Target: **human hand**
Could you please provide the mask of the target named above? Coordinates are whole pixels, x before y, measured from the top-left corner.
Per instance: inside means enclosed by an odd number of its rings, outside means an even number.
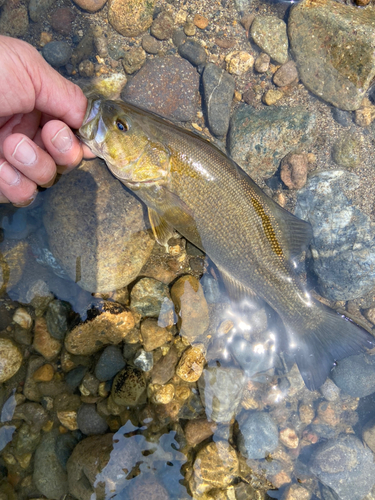
[[[77,128],[81,126],[86,111],[87,101],[80,88],[62,77],[58,72],[54,70],[32,46],[22,41],[4,36],[0,36],[0,62],[1,74],[0,97],[0,203],[11,202],[22,207],[32,202],[37,193],[37,186],[48,187],[53,184],[57,171],[61,173],[71,170],[80,163],[83,157],[90,158],[95,156],[75,136],[69,127]]]

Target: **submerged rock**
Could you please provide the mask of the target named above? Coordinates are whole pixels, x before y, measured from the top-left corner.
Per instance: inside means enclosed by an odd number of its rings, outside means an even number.
[[[0,384],[10,379],[14,375],[16,374],[21,366],[23,358],[21,351],[19,349],[10,339],[0,338]]]
[[[125,37],[134,37],[139,35],[146,31],[151,26],[153,18],[154,0],[110,0],[108,7],[108,19],[113,28]]]
[[[369,395],[375,393],[375,357],[364,353],[356,356],[351,356],[340,361],[332,371],[332,377],[335,383],[343,392],[352,396],[361,398]]]
[[[243,105],[232,115],[228,140],[228,144],[230,155],[254,180],[271,177],[276,171],[282,158],[290,152],[294,151],[300,147],[310,144],[314,140],[315,115],[308,112],[302,107],[281,107],[256,110],[252,106]]]
[[[103,161],[97,159],[90,162],[84,162],[67,176],[63,176],[57,184],[49,190],[45,204],[44,222],[48,236],[50,249],[71,279],[90,292],[107,292],[123,287],[135,279],[153,249],[154,241],[146,228],[143,216],[143,209],[141,203],[128,193],[118,181],[110,174]]]
[[[329,440],[318,447],[315,451],[310,461],[311,470],[318,478],[322,483],[332,489],[338,496],[340,500],[361,500],[368,494],[375,483],[375,466],[372,452],[362,444],[358,438],[352,435],[343,435],[337,438]]]
[[[301,80],[309,90],[326,101],[344,110],[355,110],[359,108],[362,100],[375,74],[375,13],[373,9],[362,9],[349,5],[345,5],[332,0],[304,0],[291,10],[288,25],[289,36],[292,50],[295,56]]]
[[[267,54],[278,63],[283,64],[287,62],[288,58],[288,39],[286,25],[284,21],[275,16],[256,16],[251,26],[251,31],[250,29],[251,36],[256,44]]]
[[[356,189],[359,184],[358,176],[347,171],[341,170],[320,172],[310,177],[305,187],[298,192],[297,203],[295,214],[299,217],[310,222],[312,226],[314,237],[311,243],[311,248],[314,272],[317,276],[321,295],[333,300],[350,300],[364,295],[371,291],[375,284],[375,243],[373,238],[374,226],[369,217],[352,205],[351,201],[346,194]]]
[[[248,459],[264,459],[268,453],[272,453],[278,446],[278,430],[277,426],[269,414],[264,412],[254,412],[256,411],[247,413],[246,418],[239,422],[239,433],[237,441],[240,452]]]

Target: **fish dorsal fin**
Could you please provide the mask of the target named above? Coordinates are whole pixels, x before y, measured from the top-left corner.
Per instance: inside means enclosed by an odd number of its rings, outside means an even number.
[[[273,200],[269,199],[267,204],[279,227],[278,235],[284,255],[287,260],[292,260],[307,248],[313,236],[312,227],[309,223],[298,218],[277,204]]]
[[[169,251],[168,243],[169,239],[173,236],[175,232],[173,227],[161,216],[152,208],[148,208],[148,213],[151,226],[154,236],[157,242],[161,245],[165,247],[167,252]]]

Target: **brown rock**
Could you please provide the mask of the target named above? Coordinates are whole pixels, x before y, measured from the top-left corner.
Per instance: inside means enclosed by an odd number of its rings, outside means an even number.
[[[48,361],[54,359],[59,353],[62,347],[62,343],[51,336],[48,330],[46,320],[43,318],[37,318],[35,321],[33,346],[35,350],[39,353]]]
[[[82,162],[79,167],[60,179],[58,183],[49,190],[44,205],[44,222],[48,236],[50,248],[56,258],[71,278],[87,291],[104,293],[123,287],[135,279],[151,252],[155,242],[145,227],[142,204],[125,191],[120,183],[110,174],[103,161],[97,159],[89,162]]]
[[[215,38],[215,42],[218,47],[225,49],[232,48],[236,44],[236,40],[232,38],[225,37]]]
[[[374,121],[375,117],[375,106],[366,106],[359,109],[355,111],[355,123],[359,126],[364,127],[368,127]]]
[[[151,372],[151,377],[152,383],[162,385],[166,383],[173,377],[175,373],[175,369],[178,361],[178,354],[176,348],[172,346],[169,350],[167,354],[160,359],[154,366]]]
[[[142,371],[132,367],[128,366],[117,374],[113,382],[111,394],[114,402],[120,406],[135,406],[145,402],[146,390],[146,382]]]
[[[250,53],[243,51],[234,51],[229,54],[225,57],[226,65],[226,70],[231,74],[238,75],[240,76],[247,72],[253,66],[254,62],[254,57]]]
[[[2,12],[0,19],[0,33],[3,35],[8,35],[14,37],[22,37],[26,35],[29,27],[29,20],[28,11],[26,6],[17,2],[8,1],[4,6]]]
[[[298,72],[294,61],[291,60],[281,66],[275,73],[273,77],[273,81],[275,85],[281,87],[292,84],[294,82],[298,81]]]
[[[145,34],[142,38],[142,46],[145,51],[150,54],[156,54],[161,50],[162,46],[161,42],[152,36]]]
[[[208,26],[209,22],[207,18],[199,14],[195,14],[193,21],[194,25],[203,30],[204,29]]]
[[[21,352],[18,348],[12,341],[8,339],[0,338],[0,384],[10,379],[14,375],[16,374],[21,366],[23,358]]]
[[[145,351],[152,351],[166,343],[171,336],[170,332],[166,328],[158,326],[158,320],[153,318],[146,318],[141,325],[141,334]]]
[[[167,118],[179,121],[188,121],[195,118],[196,114],[199,85],[199,76],[197,72],[190,63],[186,60],[176,56],[169,56],[162,58],[156,58],[151,60],[147,60],[145,64],[141,69],[127,85],[121,95],[122,98],[136,105],[141,105],[149,110],[159,114]]]
[[[185,427],[184,431],[185,435],[187,441],[190,446],[194,446],[200,443],[212,435],[215,431],[217,427],[216,423],[210,422],[205,418],[199,418],[201,419],[189,420]]]
[[[53,30],[66,36],[70,34],[72,29],[72,24],[75,17],[73,13],[69,8],[64,7],[55,10],[51,15],[50,22]]]
[[[310,500],[312,495],[307,489],[297,484],[293,484],[287,488],[283,495],[282,500]]]
[[[176,281],[171,290],[171,296],[175,306],[175,310],[178,317],[178,326],[180,330],[180,334],[192,343],[202,335],[207,329],[209,325],[209,315],[208,306],[201,286],[197,278],[190,275],[185,275]]]
[[[152,403],[157,404],[169,404],[173,400],[175,392],[174,393],[174,388],[173,384],[168,384],[160,386],[157,384],[150,384],[148,387],[148,395]]]
[[[203,345],[199,344],[200,345],[195,345],[187,349],[183,354],[177,366],[176,370],[176,374],[183,380],[187,382],[196,382],[200,377],[203,371],[204,365],[206,361],[205,354],[205,349]]]
[[[126,52],[124,57],[122,61],[123,66],[127,74],[132,74],[139,70],[144,64],[146,60],[146,53],[142,47],[136,47]]]
[[[153,22],[150,30],[152,35],[159,40],[166,40],[172,37],[173,32],[174,28],[174,20],[172,16],[169,12],[161,12],[156,18]]]
[[[134,37],[139,35],[146,31],[151,26],[154,7],[154,0],[109,0],[108,20],[114,29],[124,36],[129,37]]]
[[[193,467],[193,475],[190,483],[193,495],[200,496],[214,488],[225,488],[231,484],[236,478],[239,472],[239,463],[237,455],[234,449],[226,441],[210,442],[198,452]]]
[[[290,189],[300,189],[306,184],[307,176],[307,172],[308,164],[307,159],[305,154],[290,154],[283,159],[281,163],[281,178],[285,185]]]
[[[18,308],[17,308],[13,316],[13,321],[26,330],[30,330],[32,326],[33,322],[32,318],[28,312],[25,308],[20,307]]]
[[[26,261],[28,245],[25,241],[5,240],[0,245],[0,297],[5,291],[10,289],[18,283],[22,275]]]
[[[369,4],[371,0],[355,0],[355,3],[359,6],[365,6]]]
[[[336,404],[328,401],[324,401],[319,404],[317,411],[318,416],[324,423],[334,427],[338,426],[340,422],[340,416],[341,412]]]
[[[282,430],[281,430],[279,434],[280,442],[290,449],[294,449],[298,448],[299,443],[299,439],[294,430],[290,428],[286,428]]]
[[[77,5],[84,10],[88,11],[89,12],[95,12],[99,10],[105,5],[106,1],[107,0],[73,0],[76,5]]]
[[[241,17],[240,22],[241,24],[247,32],[250,29],[251,25],[255,18],[255,16],[254,14],[246,13]]]
[[[79,65],[79,75],[85,78],[87,77],[91,77],[95,74],[94,73],[95,68],[93,63],[89,60],[83,60]]]
[[[196,32],[196,27],[192,21],[190,20],[186,20],[188,21],[184,24],[184,28],[183,29],[186,36],[195,36]]]
[[[270,57],[269,55],[265,53],[261,53],[256,59],[254,65],[254,69],[259,73],[265,73],[269,69],[270,61]]]
[[[301,422],[307,425],[311,423],[314,418],[315,414],[314,408],[312,406],[308,405],[301,405],[299,408],[299,415]]]
[[[54,370],[52,365],[50,364],[45,364],[36,370],[33,374],[33,379],[37,382],[48,382],[52,380],[54,375]]]
[[[122,342],[135,325],[133,314],[121,307],[111,307],[95,318],[91,321],[78,325],[71,331],[67,335],[65,339],[65,346],[68,351],[73,354],[90,355],[98,351],[105,345],[118,344]]]
[[[279,90],[270,89],[265,93],[263,97],[263,101],[266,105],[270,106],[275,104],[278,101],[285,95]]]

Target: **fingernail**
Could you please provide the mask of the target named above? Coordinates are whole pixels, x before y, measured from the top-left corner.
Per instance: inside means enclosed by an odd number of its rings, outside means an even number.
[[[18,183],[20,179],[20,173],[5,161],[0,165],[0,179],[10,186],[18,184]]]
[[[48,188],[52,186],[53,185],[55,181],[57,176],[57,171],[54,176],[48,183],[41,185],[39,186],[43,188]]]
[[[36,152],[26,139],[22,139],[17,145],[12,155],[16,160],[25,165],[31,165],[36,162],[37,157]]]
[[[60,130],[59,130],[51,140],[52,143],[56,148],[59,152],[64,153],[68,151],[72,146],[73,141],[71,131],[67,128],[69,127],[64,127]]]
[[[27,200],[21,203],[14,203],[12,204],[16,207],[26,207],[33,203],[36,198],[38,191],[36,190],[32,196]]]

